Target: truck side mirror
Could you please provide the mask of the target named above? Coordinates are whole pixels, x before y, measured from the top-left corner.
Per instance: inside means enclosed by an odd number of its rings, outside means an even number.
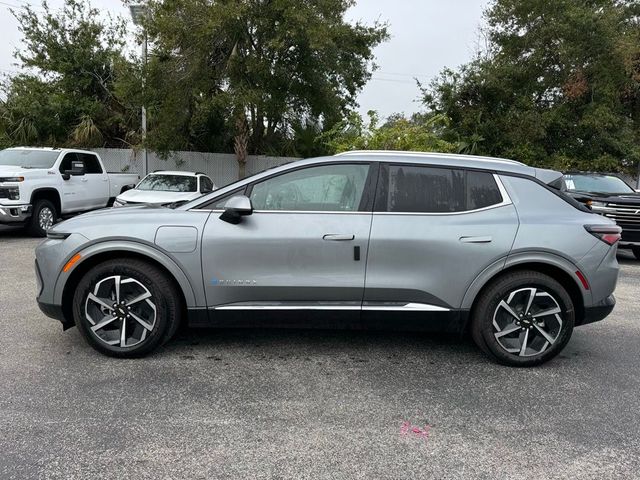
[[[84,176],[86,172],[85,169],[84,163],[79,161],[72,161],[72,170],[65,170],[61,177],[65,180],[69,180],[71,176]]]

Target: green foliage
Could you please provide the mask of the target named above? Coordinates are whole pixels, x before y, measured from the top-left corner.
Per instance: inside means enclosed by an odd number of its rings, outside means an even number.
[[[81,0],[66,0],[63,9],[52,11],[45,2],[42,11],[36,11],[29,6],[13,11],[24,37],[23,48],[15,53],[26,72],[7,79],[2,83],[3,101],[1,105],[0,129],[6,145],[72,145],[86,147],[121,145],[136,115],[114,95],[117,74],[126,75],[131,66],[123,58],[121,52],[124,47],[125,26],[123,21],[101,22],[99,12]]]
[[[379,24],[369,26],[347,23],[343,16],[354,0],[272,0],[211,0],[151,0],[146,28],[154,50],[145,73],[147,87],[144,93],[149,109],[151,126],[148,142],[158,150],[182,148],[227,150],[245,142],[248,153],[290,153],[285,150],[311,151],[308,138],[293,138],[298,134],[306,137],[310,128],[331,126],[355,105],[355,96],[371,76],[374,47],[387,38],[386,26]]]
[[[366,124],[360,115],[353,113],[345,120],[337,123],[334,127],[323,135],[324,141],[332,153],[336,153],[353,150],[382,150],[440,152],[454,152],[459,149],[456,144],[445,141],[441,137],[441,132],[448,124],[448,118],[442,115],[427,116],[423,115],[415,115],[410,119],[397,115],[390,118],[385,124],[378,126],[379,120],[376,112],[369,111],[369,124]]]
[[[573,168],[595,170],[625,170],[640,161],[640,9],[638,2],[612,0],[556,0],[549,2],[534,0],[495,0],[486,13],[488,48],[474,60],[457,71],[447,69],[428,87],[423,89],[425,103],[433,112],[447,115],[452,120],[443,137],[464,147],[463,151],[513,158],[527,163],[564,169]]]

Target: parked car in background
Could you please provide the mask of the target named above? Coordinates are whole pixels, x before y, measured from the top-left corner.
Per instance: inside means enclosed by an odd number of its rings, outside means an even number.
[[[172,338],[182,320],[194,326],[289,325],[355,326],[470,332],[480,348],[500,363],[530,367],[551,359],[565,347],[575,326],[601,320],[613,310],[618,268],[615,252],[621,229],[610,220],[596,214],[549,185],[562,177],[561,173],[533,168],[513,161],[455,155],[390,152],[352,152],[337,156],[299,161],[254,175],[183,205],[170,208],[144,205],[93,212],[56,225],[36,250],[38,302],[44,313],[61,321],[65,329],[75,325],[94,348],[110,356],[129,357],[147,354]]]
[[[140,180],[137,174],[106,172],[99,155],[89,151],[70,149],[32,148],[11,148],[0,151],[0,224],[11,225],[25,225],[30,233],[35,236],[45,236],[46,232],[60,217],[105,207],[119,194],[134,186]]]
[[[564,175],[565,191],[577,200],[589,206],[594,212],[613,220],[622,228],[622,238],[619,244],[620,248],[630,248],[636,258],[640,260],[640,194],[620,177],[614,174],[582,172],[569,172]]]
[[[144,204],[159,205],[165,205],[177,202],[184,202],[196,199],[205,194],[212,192],[215,188],[213,181],[206,175],[202,173],[175,171],[158,171],[145,176],[136,187],[123,193],[116,198],[113,207],[120,207],[126,205]]]

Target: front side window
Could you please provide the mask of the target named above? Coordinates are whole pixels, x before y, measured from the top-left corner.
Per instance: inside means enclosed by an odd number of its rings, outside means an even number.
[[[488,172],[468,171],[461,169],[417,166],[397,165],[393,164],[382,170],[379,192],[376,202],[376,211],[407,213],[451,213],[475,210],[502,203],[502,196],[492,174]]]
[[[200,192],[204,194],[213,191],[213,183],[211,179],[205,176],[201,176],[200,179],[201,184],[200,187]]]
[[[157,174],[150,174],[141,181],[136,188],[137,190],[154,191],[179,192],[185,193],[197,191],[197,178],[194,176]]]
[[[255,210],[317,211],[358,211],[362,198],[369,169],[369,165],[363,164],[334,164],[304,168],[270,178],[254,185],[250,197]]]
[[[103,172],[100,163],[95,155],[87,154],[82,154],[77,154],[79,160],[83,162],[85,169],[85,173],[90,174],[102,174]]]

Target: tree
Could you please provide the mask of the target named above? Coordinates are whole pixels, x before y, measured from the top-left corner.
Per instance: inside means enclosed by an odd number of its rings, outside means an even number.
[[[67,145],[90,147],[109,145],[120,146],[128,136],[136,114],[134,110],[123,104],[115,94],[115,84],[118,74],[126,75],[132,66],[123,58],[125,28],[123,20],[101,22],[99,11],[80,0],[65,0],[64,6],[59,11],[52,11],[44,1],[41,11],[28,6],[13,11],[24,37],[23,48],[15,53],[25,72],[4,80],[2,88],[5,99],[0,107],[0,132],[6,144]]]
[[[242,171],[246,154],[259,154],[281,149],[289,145],[294,126],[313,124],[331,126],[355,105],[355,96],[371,76],[374,47],[388,37],[386,26],[378,23],[368,26],[346,22],[343,15],[355,0],[175,0],[169,1],[151,0],[146,30],[153,45],[153,52],[146,75],[147,93],[153,123],[148,140],[158,149],[205,147],[210,139],[236,150]]]
[[[353,113],[345,120],[337,123],[331,130],[325,133],[323,137],[332,154],[353,150],[386,150],[436,152],[455,152],[458,148],[456,144],[441,139],[441,131],[448,125],[448,119],[442,115],[433,115],[415,114],[412,118],[408,119],[400,115],[391,116],[383,126],[378,126],[379,119],[376,112],[369,111],[369,124],[365,123],[360,115]]]
[[[468,151],[512,158],[536,165],[551,166],[559,169],[618,170],[628,169],[640,160],[640,5],[636,2],[616,0],[557,0],[550,2],[535,0],[495,0],[486,13],[488,48],[457,71],[447,69],[429,86],[423,89],[425,103],[433,112],[447,115],[452,120],[443,137],[467,146]]]

